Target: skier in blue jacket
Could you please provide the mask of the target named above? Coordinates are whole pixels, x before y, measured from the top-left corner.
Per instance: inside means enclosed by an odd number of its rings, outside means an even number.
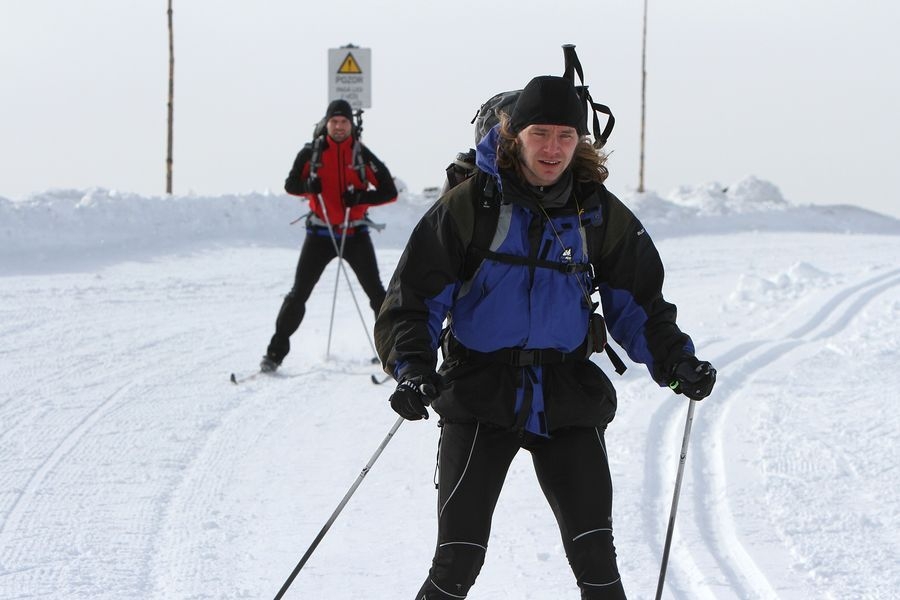
[[[693,342],[676,326],[676,307],[662,297],[663,267],[654,244],[636,217],[602,185],[608,174],[604,156],[588,141],[584,104],[569,79],[544,75],[528,82],[513,109],[476,147],[477,174],[444,194],[418,223],[399,262],[375,326],[376,345],[385,370],[399,382],[389,401],[396,412],[408,420],[428,419],[428,403],[440,416],[437,546],[429,574],[415,598],[421,600],[465,598],[485,559],[492,516],[507,470],[520,447],[530,451],[540,485],[556,517],[566,552],[583,599],[617,600],[626,598],[617,568],[611,521],[612,487],[604,438],[605,429],[616,413],[616,393],[609,379],[588,356],[602,344],[590,294],[598,292],[610,334],[636,362],[645,364],[655,382],[698,401],[710,394],[715,381],[715,369],[695,357]],[[489,248],[477,248],[479,212],[496,204],[496,228]],[[445,359],[437,371],[437,348],[441,348]]]

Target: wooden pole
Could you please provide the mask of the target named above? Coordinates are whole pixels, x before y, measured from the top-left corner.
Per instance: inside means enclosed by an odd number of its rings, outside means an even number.
[[[648,0],[644,0],[643,30],[642,49],[642,64],[641,87],[641,116],[640,139],[640,154],[638,192],[642,194],[645,190],[644,185],[644,166],[645,154],[644,150],[645,142],[645,125],[646,103],[646,50],[647,28],[647,6]]]
[[[167,121],[167,146],[166,169],[166,194],[172,194],[173,165],[173,131],[174,99],[174,53],[173,30],[173,19],[172,0],[168,0],[168,23],[169,67],[168,90]]]

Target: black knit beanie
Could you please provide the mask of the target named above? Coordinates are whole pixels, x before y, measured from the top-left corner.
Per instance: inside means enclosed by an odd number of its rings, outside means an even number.
[[[566,78],[555,76],[540,76],[532,79],[523,90],[511,114],[510,127],[514,134],[533,124],[561,125],[574,127],[580,135],[588,134],[584,104],[578,95],[573,84]]]
[[[331,102],[328,106],[325,116],[325,121],[335,116],[342,116],[352,120],[352,109],[350,104],[344,99],[338,99]]]

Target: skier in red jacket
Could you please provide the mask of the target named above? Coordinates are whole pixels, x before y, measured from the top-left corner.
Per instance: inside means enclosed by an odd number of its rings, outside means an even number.
[[[352,117],[352,108],[346,100],[341,99],[330,102],[323,120],[325,132],[300,149],[285,183],[285,190],[290,194],[308,197],[311,212],[307,220],[307,234],[298,260],[293,287],[285,297],[276,319],[275,330],[259,368],[265,372],[275,371],[290,350],[290,337],[298,328],[305,314],[305,304],[328,263],[338,255],[335,246],[343,249],[342,256],[354,271],[376,316],[385,297],[366,216],[368,207],[395,201],[398,193],[389,169],[358,139]]]

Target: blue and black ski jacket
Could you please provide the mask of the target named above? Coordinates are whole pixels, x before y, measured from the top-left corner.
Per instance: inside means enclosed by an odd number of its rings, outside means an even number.
[[[646,365],[655,381],[666,386],[676,361],[693,352],[693,343],[676,325],[676,307],[662,298],[663,267],[654,244],[636,217],[600,183],[575,183],[566,205],[550,210],[503,191],[503,181],[514,173],[498,173],[494,165],[495,140],[488,135],[477,149],[478,174],[449,191],[428,210],[414,230],[392,278],[375,327],[376,347],[387,372],[396,377],[436,369],[438,347],[443,347],[444,361],[440,368],[445,388],[431,406],[447,421],[479,421],[548,437],[555,429],[571,426],[605,426],[615,416],[616,396],[612,384],[597,364],[588,359],[588,324],[592,310],[590,293],[597,290],[611,337],[626,350],[632,360]],[[493,194],[499,194],[497,225],[488,252],[470,277],[466,267],[471,254],[479,207],[487,206]]]

